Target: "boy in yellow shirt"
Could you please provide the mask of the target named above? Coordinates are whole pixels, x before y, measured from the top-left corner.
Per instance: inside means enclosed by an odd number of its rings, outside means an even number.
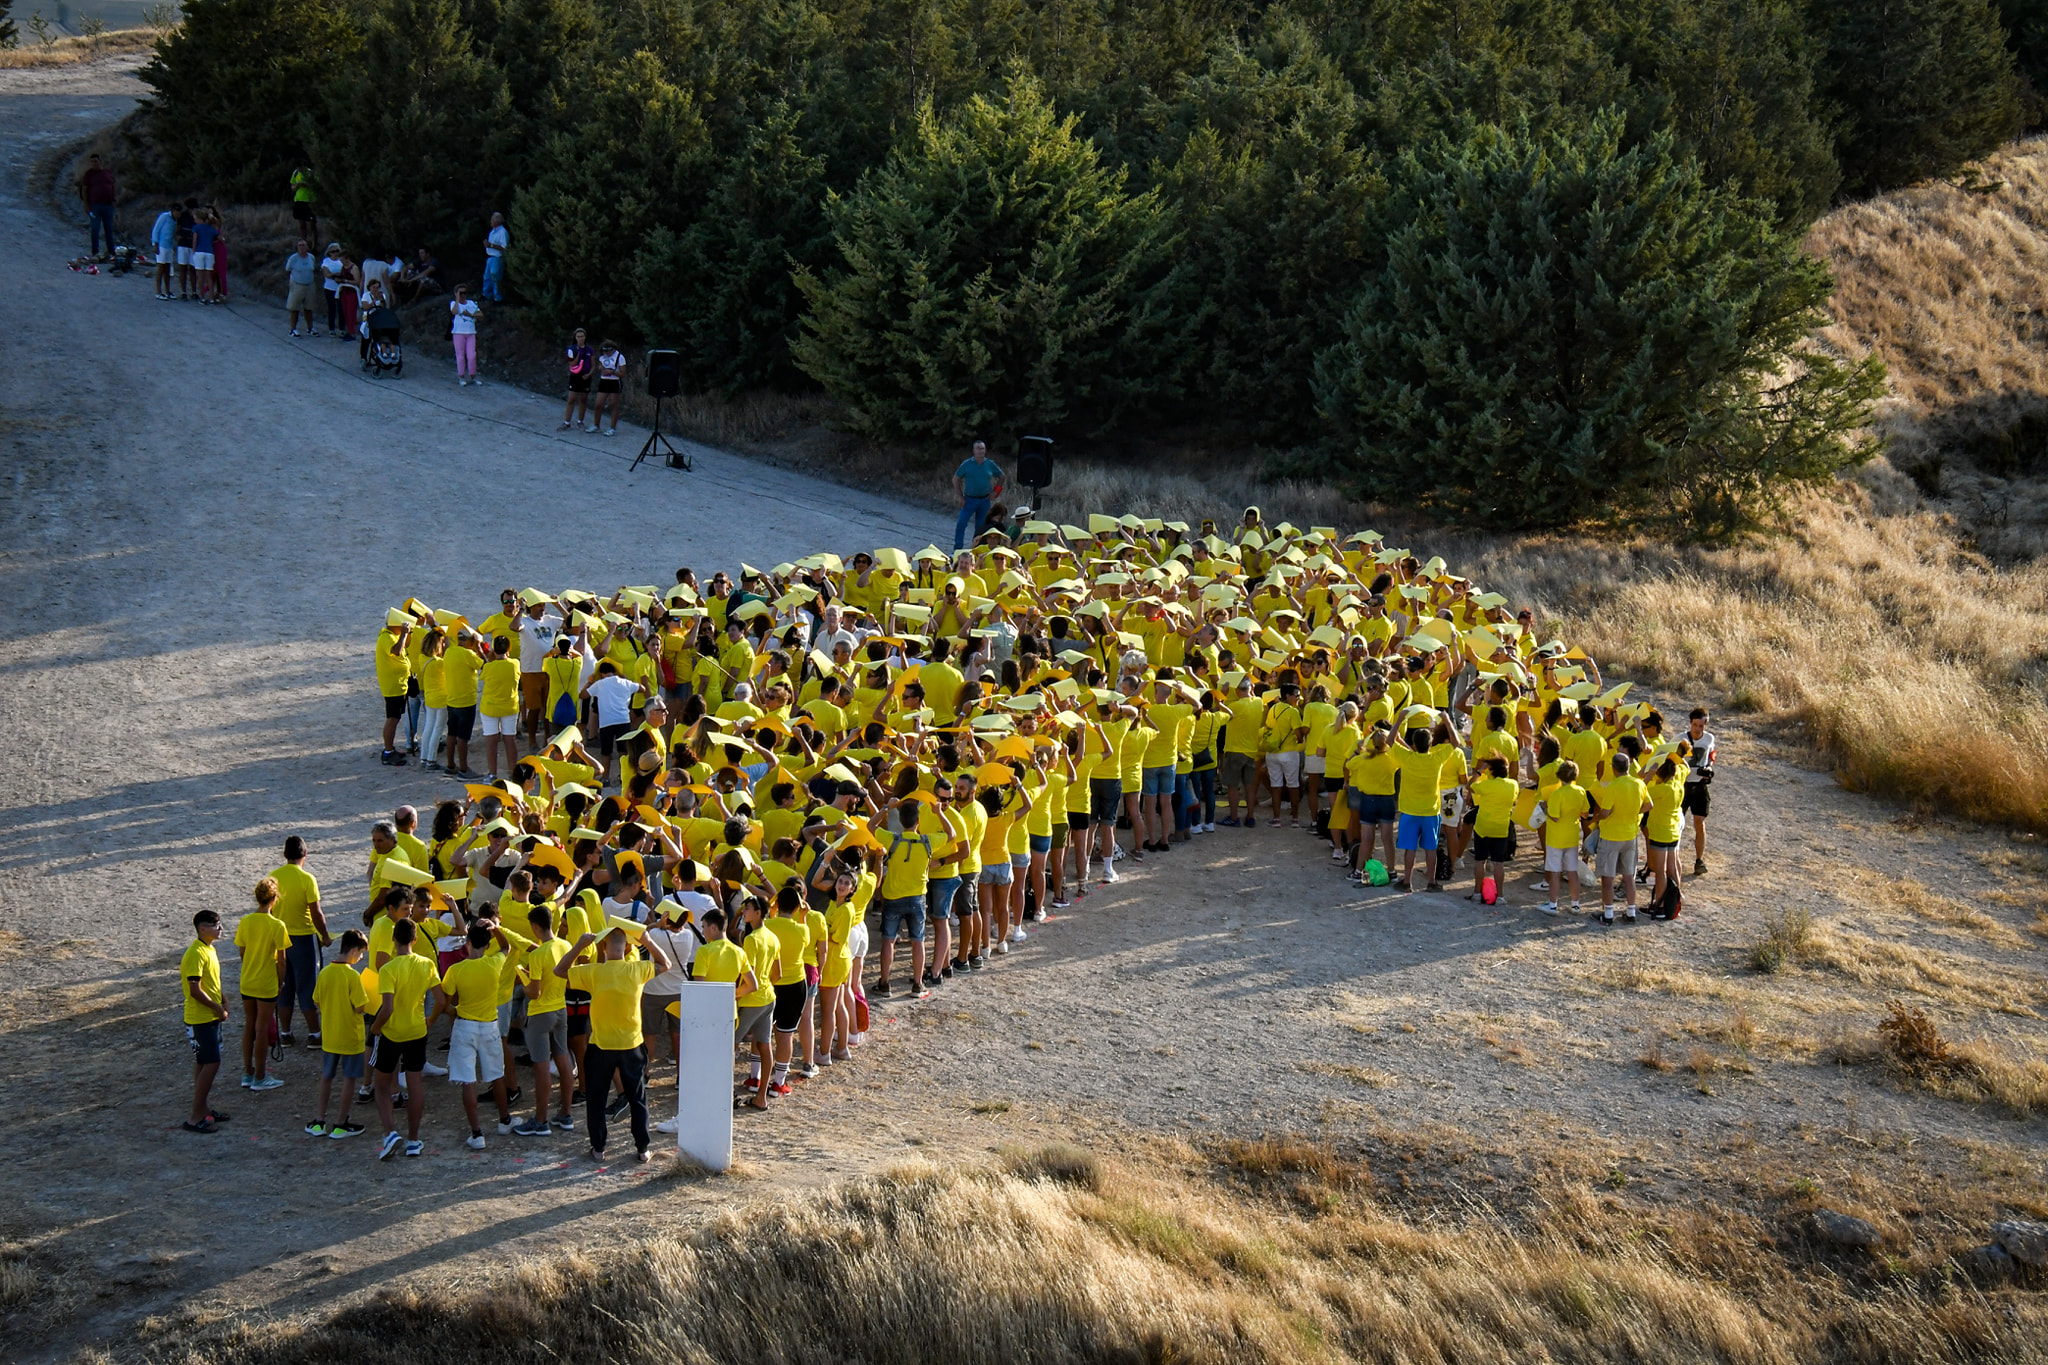
[[[180,971],[181,994],[186,1035],[194,1053],[194,1086],[190,1115],[182,1126],[187,1132],[210,1133],[229,1116],[210,1109],[209,1094],[221,1060],[220,1027],[228,1012],[222,1000],[220,967],[214,944],[220,933],[220,920],[216,911],[204,908],[193,916],[195,939],[182,956]]]
[[[591,1036],[585,1055],[586,1121],[592,1160],[602,1160],[607,1142],[606,1104],[615,1074],[624,1082],[637,1161],[649,1161],[650,1134],[647,1115],[641,1000],[645,984],[660,972],[669,970],[670,962],[656,942],[643,943],[652,960],[629,958],[627,929],[615,926],[603,934],[597,962],[577,964],[578,957],[601,936],[593,932],[584,933],[553,971],[571,987],[590,994]]]
[[[1543,914],[1555,916],[1560,913],[1559,897],[1563,880],[1568,874],[1572,889],[1572,908],[1575,914],[1580,910],[1580,860],[1581,820],[1593,809],[1589,794],[1577,784],[1578,770],[1576,764],[1564,759],[1558,763],[1555,772],[1557,784],[1545,793],[1538,807],[1544,814],[1545,870],[1548,875],[1551,899],[1541,907]]]
[[[365,1075],[364,1047],[365,1041],[364,1014],[369,1002],[357,965],[367,952],[367,937],[361,930],[349,929],[340,936],[337,961],[323,968],[314,986],[314,999],[331,1023],[322,1036],[322,1075],[318,1095],[318,1115],[302,1130],[309,1136],[343,1139],[365,1132],[365,1125],[349,1120],[357,1085]],[[342,1081],[342,1097],[337,1120],[331,1126],[326,1120],[332,1090],[337,1077]]]
[[[407,1157],[421,1156],[425,1146],[419,1138],[426,1088],[421,1082],[426,1066],[425,996],[441,982],[434,960],[413,950],[418,930],[410,919],[394,923],[392,930],[393,955],[378,969],[381,1003],[369,1030],[376,1038],[374,1097],[386,1131],[377,1159],[389,1160],[403,1144]],[[408,1132],[402,1139],[393,1119],[393,1090],[400,1071],[406,1079]]]

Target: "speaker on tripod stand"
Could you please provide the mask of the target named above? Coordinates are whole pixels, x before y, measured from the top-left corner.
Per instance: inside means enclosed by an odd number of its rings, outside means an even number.
[[[691,458],[687,453],[674,447],[662,432],[662,421],[666,402],[678,396],[680,389],[680,365],[678,353],[671,349],[658,349],[647,352],[647,392],[656,401],[653,428],[630,468],[629,474],[651,456],[660,456],[669,467],[686,471],[692,468]]]

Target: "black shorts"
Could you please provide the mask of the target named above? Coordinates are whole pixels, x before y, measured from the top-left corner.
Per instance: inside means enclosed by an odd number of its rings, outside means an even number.
[[[447,719],[448,733],[451,738],[465,742],[469,741],[472,736],[477,710],[476,704],[466,706],[447,706]]]
[[[591,386],[591,377],[587,375],[570,375],[568,382],[568,391],[573,394],[586,394],[590,392]]]
[[[374,1069],[384,1075],[402,1071],[413,1075],[423,1072],[426,1062],[426,1039],[424,1035],[418,1039],[396,1042],[387,1037],[379,1037],[376,1043]]]
[[[793,1033],[797,1031],[811,993],[806,981],[799,980],[788,984],[775,986],[774,1017],[774,1030],[783,1033]]]
[[[293,215],[296,221],[304,222],[313,220],[315,216],[314,206],[311,201],[294,200],[293,205]]]
[[[565,994],[565,1007],[568,1037],[588,1037],[590,1033],[590,996],[587,992],[568,990]]]
[[[385,719],[401,719],[405,716],[407,698],[404,694],[397,696],[387,696],[383,698]]]
[[[1505,863],[1513,858],[1515,850],[1513,834],[1501,836],[1475,836],[1473,850],[1474,861]]]
[[[1705,783],[1689,783],[1685,785],[1680,812],[1704,818],[1708,817],[1710,804],[1710,789]]]
[[[1092,822],[1088,812],[1078,811],[1068,811],[1067,816],[1067,822],[1070,830],[1081,831],[1087,830]]]
[[[601,756],[610,757],[615,751],[619,740],[628,733],[633,726],[629,722],[620,724],[600,727],[598,731],[598,751]]]
[[[597,383],[597,393],[602,394],[616,394],[621,392],[620,379],[600,377]]]
[[[259,1004],[268,1003],[274,1005],[278,998],[276,994],[266,996],[252,995],[244,993],[241,998],[246,1003],[254,1003]]]

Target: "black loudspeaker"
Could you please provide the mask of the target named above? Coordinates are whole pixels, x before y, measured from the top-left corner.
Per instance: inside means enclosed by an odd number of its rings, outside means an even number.
[[[1050,438],[1039,436],[1027,436],[1020,439],[1015,482],[1036,491],[1052,486],[1052,442]]]
[[[673,350],[650,350],[647,354],[647,392],[650,397],[663,398],[677,397],[680,391],[680,367],[678,353]]]

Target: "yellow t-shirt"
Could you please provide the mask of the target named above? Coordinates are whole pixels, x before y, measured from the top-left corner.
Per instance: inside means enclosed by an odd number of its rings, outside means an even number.
[[[1671,780],[1651,782],[1648,786],[1648,792],[1652,805],[1645,831],[1650,840],[1663,844],[1675,844],[1680,840],[1683,824],[1682,804],[1683,798],[1683,779],[1675,776]]]
[[[771,979],[776,986],[792,985],[805,980],[804,957],[811,940],[811,931],[807,923],[797,918],[774,915],[764,921],[763,927],[776,941],[776,960]]]
[[[334,962],[324,967],[315,982],[313,1000],[322,1021],[322,1052],[346,1056],[361,1054],[366,1046],[364,1013],[371,1005],[360,974],[344,963]]]
[[[519,667],[516,658],[506,657],[493,659],[482,666],[480,713],[486,716],[499,717],[517,714],[519,690]]]
[[[894,831],[889,834],[886,846],[885,867],[880,894],[885,900],[921,896],[927,891],[929,869],[936,839],[943,839],[943,828],[934,822],[931,830],[925,827],[928,817],[921,814],[919,829],[915,832]]]
[[[1576,848],[1580,839],[1580,819],[1592,808],[1588,794],[1574,782],[1554,787],[1542,800],[1547,815],[1544,830],[1546,848],[1565,849]]]
[[[825,913],[827,946],[822,956],[820,985],[824,987],[836,987],[844,985],[849,978],[851,969],[850,932],[856,917],[851,901],[834,901]]]
[[[1485,777],[1473,782],[1471,789],[1475,812],[1474,834],[1479,837],[1498,838],[1507,836],[1510,831],[1510,821],[1521,790],[1519,784],[1512,778]]]
[[[1302,752],[1306,741],[1295,736],[1295,731],[1303,725],[1302,713],[1291,704],[1275,701],[1263,711],[1262,736],[1267,753]]]
[[[572,945],[562,937],[553,937],[546,941],[534,943],[522,956],[518,971],[528,987],[528,1015],[563,1010],[565,1006],[566,981],[555,974],[555,968],[569,952]]]
[[[924,692],[926,703],[933,710],[933,723],[938,726],[952,725],[957,717],[957,702],[964,683],[963,675],[949,663],[927,663],[920,668],[917,679]]]
[[[572,696],[580,683],[582,659],[572,656],[550,655],[543,661],[542,670],[548,681],[548,690],[544,707],[546,716],[551,718],[559,702],[565,697]]]
[[[279,897],[270,912],[281,920],[288,934],[295,936],[311,935],[315,933],[309,907],[319,901],[318,881],[300,865],[287,863],[275,869],[269,874],[279,888]]]
[[[761,928],[748,935],[742,946],[747,958],[747,965],[756,978],[756,990],[738,999],[736,1003],[742,1008],[751,1008],[771,1003],[774,998],[773,977],[780,941],[764,924]]]
[[[1598,825],[1600,837],[1612,841],[1633,841],[1643,815],[1642,805],[1649,793],[1646,784],[1632,774],[1614,777],[1600,789],[1599,805],[1610,813]]]
[[[479,655],[464,645],[453,645],[443,655],[443,680],[447,707],[458,708],[475,706],[478,699],[478,673],[484,663]]]
[[[500,964],[495,955],[464,958],[451,964],[442,977],[443,992],[455,1000],[457,1018],[474,1022],[496,1021]]]
[[[643,986],[657,974],[652,961],[624,958],[571,967],[567,985],[590,994],[591,1044],[609,1051],[630,1051],[643,1043],[641,1002]]]
[[[383,1036],[394,1042],[404,1042],[425,1037],[424,1000],[427,992],[441,981],[432,959],[414,953],[395,956],[378,970],[379,990],[391,1000],[391,1011],[383,1030]]]
[[[691,966],[691,979],[697,982],[736,983],[746,969],[747,957],[742,948],[721,937],[704,943],[696,949]],[[734,1018],[738,1015],[738,998],[735,994]]]
[[[260,1000],[276,998],[280,987],[277,956],[289,946],[289,937],[282,921],[271,913],[255,912],[244,916],[238,924],[234,936],[234,944],[240,954],[238,991],[245,997]]]
[[[1367,795],[1387,796],[1395,794],[1395,781],[1398,770],[1392,749],[1372,756],[1362,744],[1346,764],[1345,771],[1348,785]]]
[[[420,679],[422,705],[428,709],[440,709],[446,707],[445,671],[441,657],[423,657],[414,673]]]
[[[1194,714],[1194,707],[1186,703],[1156,703],[1149,708],[1147,719],[1157,730],[1149,742],[1143,757],[1143,768],[1155,768],[1174,763],[1176,759],[1176,749],[1182,722]]]
[[[220,1017],[191,996],[189,985],[190,979],[197,978],[201,987],[212,999],[221,1000],[221,977],[218,957],[214,946],[196,939],[186,950],[181,961],[180,976],[180,993],[183,1000],[183,1018],[187,1025],[202,1024],[216,1021]]]
[[[1401,776],[1397,810],[1400,814],[1421,817],[1441,814],[1439,779],[1452,758],[1462,757],[1452,745],[1439,745],[1421,753],[1401,746],[1391,750]]]
[[[403,650],[393,650],[397,640],[397,634],[388,628],[378,634],[374,652],[376,673],[381,694],[387,697],[405,696],[408,690],[411,668]]]

